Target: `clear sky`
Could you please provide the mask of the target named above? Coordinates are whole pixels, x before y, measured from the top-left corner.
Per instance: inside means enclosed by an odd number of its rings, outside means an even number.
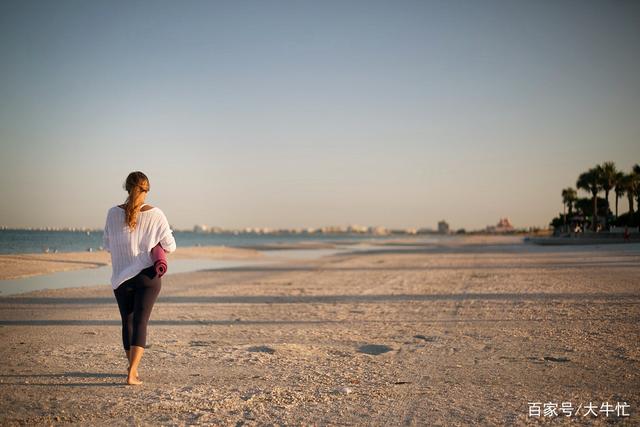
[[[543,226],[562,209],[560,189],[574,185],[579,172],[609,159],[627,172],[640,158],[640,2],[636,1],[328,1],[146,1],[5,1],[0,2],[0,199],[0,225],[11,227],[73,226],[102,227],[107,210],[127,198],[122,186],[127,173],[139,169],[148,175],[152,186],[146,202],[161,207],[174,227],[189,228],[196,224],[226,227],[309,227],[356,224],[395,227],[435,227],[438,220],[447,219],[453,228],[481,228],[507,215],[515,226]]]

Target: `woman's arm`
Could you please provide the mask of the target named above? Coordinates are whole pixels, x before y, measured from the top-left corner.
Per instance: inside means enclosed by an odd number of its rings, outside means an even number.
[[[108,252],[110,252],[109,244],[108,227],[108,218],[107,221],[105,224],[103,235],[103,245],[104,249]]]
[[[161,221],[160,239],[160,243],[162,247],[167,253],[174,252],[176,249],[176,244],[175,239],[172,233],[173,233],[171,229],[167,219],[163,212],[161,212],[162,216]]]

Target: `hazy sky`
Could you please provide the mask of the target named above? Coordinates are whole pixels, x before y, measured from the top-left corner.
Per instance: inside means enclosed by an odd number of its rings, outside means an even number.
[[[139,169],[148,175],[152,186],[146,202],[161,207],[174,227],[186,228],[198,223],[226,227],[308,227],[355,224],[394,227],[435,227],[438,220],[447,219],[452,227],[481,228],[507,215],[515,226],[543,226],[562,209],[560,189],[574,185],[579,172],[609,159],[627,171],[640,160],[640,4],[636,1],[339,1],[254,1],[204,2],[19,1],[0,2],[0,199],[0,226],[103,226],[107,210],[127,198],[122,186],[127,173]]]

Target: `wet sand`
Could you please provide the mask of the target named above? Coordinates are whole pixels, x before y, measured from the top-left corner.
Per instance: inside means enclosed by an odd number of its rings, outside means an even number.
[[[20,254],[0,254],[0,280],[11,279],[47,274],[56,272],[98,267],[111,264],[110,254],[106,251],[98,251],[90,252],[81,252],[40,253]],[[219,246],[209,247],[180,247],[174,252],[166,255],[169,262],[173,259],[216,259],[227,260],[258,259],[263,257],[263,253],[251,248],[238,248]]]
[[[316,260],[293,260],[267,266],[231,268],[166,276],[149,324],[147,347],[139,370],[143,386],[124,386],[127,363],[122,347],[117,306],[109,286],[41,291],[0,299],[0,425],[73,423],[83,425],[262,425],[266,424],[323,425],[527,425],[551,419],[528,417],[529,402],[571,402],[577,405],[628,402],[631,417],[571,416],[578,425],[639,424],[640,389],[640,245],[615,245],[560,248],[522,245],[513,240],[470,242],[415,248],[390,246],[382,253],[369,252],[331,256]]]

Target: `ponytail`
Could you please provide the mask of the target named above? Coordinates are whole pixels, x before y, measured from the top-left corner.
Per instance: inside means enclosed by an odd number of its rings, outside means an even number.
[[[142,204],[143,193],[149,191],[149,182],[146,176],[141,172],[138,171],[130,173],[125,182],[124,188],[129,194],[125,203],[125,224],[129,227],[130,231],[134,230],[137,223],[137,216],[140,211]]]

